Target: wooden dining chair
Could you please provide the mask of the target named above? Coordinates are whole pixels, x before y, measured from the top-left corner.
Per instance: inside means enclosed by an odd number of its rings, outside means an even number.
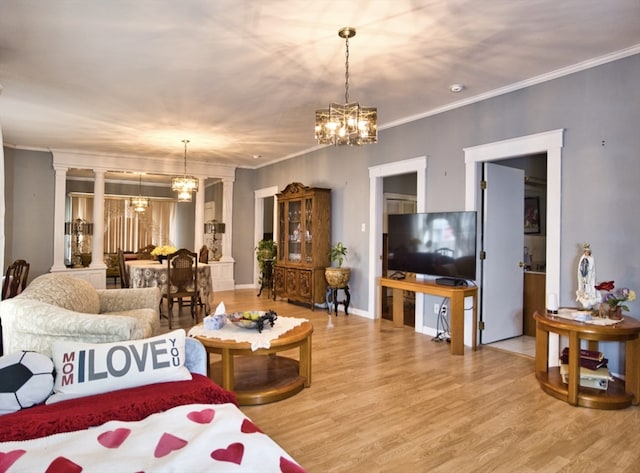
[[[172,329],[172,319],[173,305],[175,300],[179,300],[179,308],[183,307],[183,299],[189,298],[192,318],[197,322],[196,309],[198,301],[198,254],[187,249],[183,248],[167,256],[167,275],[168,281],[166,293],[166,297],[168,305],[168,313],[169,329]]]
[[[26,288],[30,265],[26,260],[18,259],[11,264],[7,269],[3,283],[2,290],[2,300],[12,298],[16,296]]]
[[[130,282],[129,273],[126,266],[125,262],[125,258],[123,250],[119,249],[117,251],[118,263],[120,274],[121,288],[130,288]]]
[[[152,251],[154,250],[156,246],[152,244],[150,244],[137,251],[136,254],[137,259],[144,260],[153,260],[154,256],[152,255]]]
[[[199,252],[199,262],[201,263],[208,264],[209,254],[209,250],[206,244],[201,247],[201,248]]]

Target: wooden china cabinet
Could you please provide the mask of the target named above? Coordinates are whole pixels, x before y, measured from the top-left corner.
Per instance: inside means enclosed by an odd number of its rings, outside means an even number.
[[[275,295],[294,301],[310,304],[313,311],[316,303],[325,303],[326,283],[323,270],[330,265],[330,207],[331,189],[307,187],[300,183],[295,182],[288,185],[281,193],[277,194],[278,250],[276,264],[274,270]]]

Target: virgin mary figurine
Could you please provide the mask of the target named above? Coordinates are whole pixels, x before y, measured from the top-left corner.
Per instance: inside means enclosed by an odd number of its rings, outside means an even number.
[[[589,242],[583,245],[583,253],[579,261],[577,271],[578,288],[576,292],[576,300],[581,304],[584,309],[591,309],[597,303],[601,302],[601,297],[600,292],[595,289],[596,282],[595,267],[595,261],[592,255]]]

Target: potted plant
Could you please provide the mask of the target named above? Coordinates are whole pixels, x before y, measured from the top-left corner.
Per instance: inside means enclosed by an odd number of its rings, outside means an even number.
[[[275,241],[270,239],[264,239],[259,241],[257,247],[255,248],[256,254],[256,258],[259,266],[260,274],[260,284],[262,284],[262,278],[265,271],[265,260],[273,261],[277,254],[277,246]]]
[[[342,267],[345,258],[348,252],[348,250],[341,241],[335,244],[335,245],[331,247],[329,256],[332,262],[335,266],[325,268],[325,277],[329,286],[334,287],[344,287],[348,284],[350,277],[351,269],[347,267]]]

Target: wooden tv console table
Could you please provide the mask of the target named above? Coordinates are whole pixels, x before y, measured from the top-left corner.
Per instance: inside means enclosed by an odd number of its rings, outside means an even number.
[[[533,317],[536,321],[536,346],[535,373],[541,387],[546,393],[575,406],[603,409],[618,409],[640,404],[640,374],[639,370],[640,356],[640,321],[627,316],[619,323],[607,326],[595,325],[535,312]],[[625,369],[625,381],[617,378],[610,382],[606,391],[579,386],[579,360],[580,340],[588,340],[588,350],[598,350],[598,341],[613,341],[624,342],[626,346]],[[569,347],[569,367],[568,384],[564,384],[558,367],[548,367],[549,332],[568,337]]]
[[[464,355],[464,299],[469,296],[473,298],[472,339],[472,349],[476,351],[477,309],[477,286],[450,286],[440,285],[430,281],[420,281],[413,278],[401,279],[394,279],[386,277],[379,277],[379,284],[381,288],[386,287],[393,289],[393,305],[392,310],[394,327],[399,328],[403,327],[403,291],[412,291],[442,297],[450,298],[450,333],[451,337],[450,352],[455,355]],[[383,313],[379,306],[378,313],[381,319]]]

